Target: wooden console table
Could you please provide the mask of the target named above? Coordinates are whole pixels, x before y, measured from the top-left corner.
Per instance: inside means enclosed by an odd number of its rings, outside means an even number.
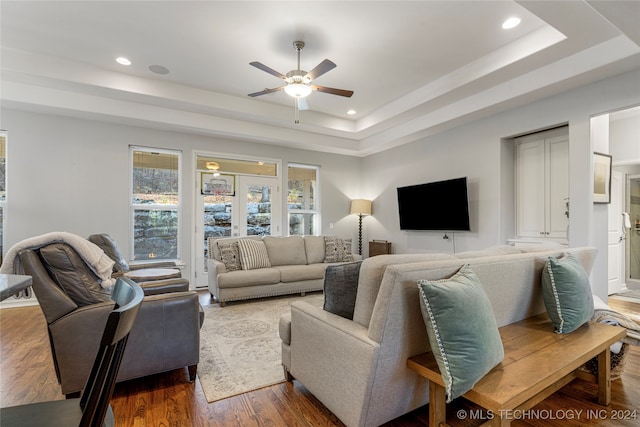
[[[32,277],[26,275],[0,274],[0,302],[22,291],[28,287],[32,284]]]
[[[626,333],[625,328],[598,323],[590,323],[569,334],[556,334],[548,317],[546,313],[499,328],[505,352],[504,360],[477,383],[464,397],[489,411],[494,416],[485,425],[508,426],[516,413],[530,409],[562,387],[578,377],[598,382],[598,403],[608,405],[611,399],[610,378],[610,346],[624,337]],[[446,426],[446,411],[445,386],[433,353],[427,352],[408,359],[407,366],[430,381],[429,426]],[[598,359],[598,377],[578,369],[596,355]]]

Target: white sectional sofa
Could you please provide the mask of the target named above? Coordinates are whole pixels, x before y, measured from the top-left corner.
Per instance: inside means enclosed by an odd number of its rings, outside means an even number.
[[[306,292],[322,290],[324,273],[328,266],[362,259],[361,255],[351,254],[351,240],[338,238],[331,236],[293,236],[287,237],[265,236],[247,236],[249,237],[208,238],[208,288],[212,296],[223,306],[228,301]],[[262,251],[262,256],[254,257],[252,262],[243,263],[242,250],[247,241],[260,242],[257,247],[246,250],[255,252]]]
[[[538,252],[536,247],[526,248],[534,252],[523,253],[521,248],[502,246],[481,251],[461,253],[457,255],[439,254],[381,255],[364,260],[360,267],[353,319],[342,317],[302,301],[292,303],[291,313],[280,318],[280,336],[282,340],[282,361],[286,375],[299,381],[348,427],[380,425],[429,403],[429,382],[405,366],[408,358],[429,351],[429,342],[420,307],[417,281],[421,279],[436,280],[452,277],[464,264],[469,264],[480,280],[489,298],[499,327],[545,312],[541,286],[541,274],[548,257],[558,257],[568,252],[575,255],[589,274],[596,255],[595,248],[560,248]]]

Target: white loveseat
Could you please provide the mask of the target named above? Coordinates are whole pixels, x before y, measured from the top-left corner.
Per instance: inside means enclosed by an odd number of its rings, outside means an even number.
[[[323,279],[325,270],[328,266],[362,259],[361,255],[351,254],[351,239],[342,239],[331,236],[291,236],[287,237],[265,236],[247,236],[249,237],[209,238],[207,266],[208,270],[208,288],[210,293],[222,306],[229,301],[280,295],[323,290]],[[242,261],[241,240],[250,240],[264,243],[266,260],[262,259],[265,264],[259,268],[247,267]]]
[[[286,373],[299,381],[347,426],[378,426],[428,403],[429,397],[428,381],[406,367],[407,358],[429,351],[429,342],[420,307],[417,282],[420,279],[436,280],[450,277],[465,264],[469,264],[480,280],[491,302],[498,326],[502,326],[545,312],[541,287],[541,273],[548,256],[558,257],[567,252],[573,253],[589,273],[597,252],[594,248],[569,248],[523,253],[517,248],[498,247],[487,250],[454,255],[435,254],[383,255],[363,260],[360,270],[353,320],[336,315],[303,301],[292,303],[291,313],[280,318],[280,336],[282,340],[282,362]]]

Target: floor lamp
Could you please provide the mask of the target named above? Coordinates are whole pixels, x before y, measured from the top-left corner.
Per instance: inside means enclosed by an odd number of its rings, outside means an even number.
[[[359,254],[362,255],[362,224],[363,216],[371,215],[372,211],[372,203],[370,200],[362,199],[356,199],[351,201],[350,214],[358,215],[359,219]]]

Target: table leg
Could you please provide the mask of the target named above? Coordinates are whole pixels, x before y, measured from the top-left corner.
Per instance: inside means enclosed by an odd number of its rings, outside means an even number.
[[[430,392],[429,401],[429,426],[434,426],[438,427],[442,425],[446,425],[446,403],[445,388],[431,381],[429,383]]]
[[[598,402],[603,405],[609,405],[611,398],[611,360],[610,349],[608,347],[598,355]]]

